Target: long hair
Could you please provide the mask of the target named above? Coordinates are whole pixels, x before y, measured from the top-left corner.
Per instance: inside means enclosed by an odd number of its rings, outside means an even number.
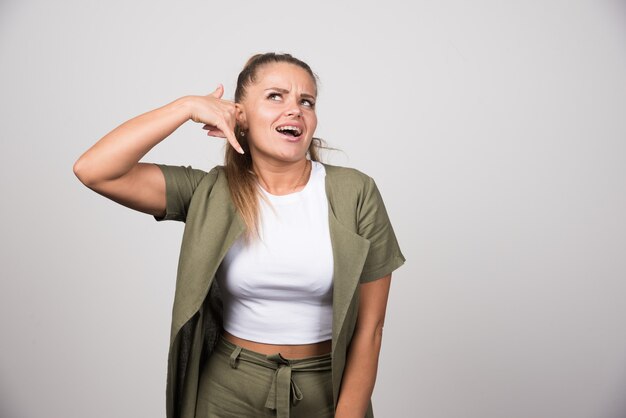
[[[245,153],[240,155],[231,145],[226,144],[224,165],[231,197],[235,206],[247,226],[246,239],[250,240],[254,235],[258,236],[259,199],[261,195],[256,174],[252,171],[252,158],[245,131],[236,123],[234,133]],[[259,69],[266,64],[275,63],[288,63],[296,65],[306,71],[311,77],[317,90],[318,77],[306,63],[288,54],[265,53],[253,55],[246,63],[238,76],[234,99],[235,103],[240,103],[245,97],[247,87],[256,81]],[[333,149],[325,146],[322,139],[313,137],[307,153],[311,161],[319,161],[319,149]]]

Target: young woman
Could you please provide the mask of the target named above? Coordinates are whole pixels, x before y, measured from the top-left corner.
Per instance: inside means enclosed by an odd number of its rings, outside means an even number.
[[[373,179],[357,170],[320,163],[317,153],[322,141],[313,137],[317,123],[315,103],[317,95],[316,76],[308,65],[288,54],[265,53],[251,56],[238,78],[234,102],[222,99],[223,86],[206,96],[187,96],[127,121],[99,140],[76,161],[73,172],[88,188],[123,205],[153,215],[157,221],[174,220],[185,222],[174,302],[167,380],[167,418],[223,417],[374,417],[370,398],[374,387],[391,275],[404,261],[381,197]],[[152,148],[189,120],[203,124],[209,135],[228,139],[224,164],[206,172],[197,168],[138,162]]]

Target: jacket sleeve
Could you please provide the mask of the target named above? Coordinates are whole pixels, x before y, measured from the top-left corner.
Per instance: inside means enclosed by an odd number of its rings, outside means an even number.
[[[360,278],[361,283],[369,282],[384,277],[405,263],[405,258],[402,254],[380,193],[373,179],[369,176],[361,204],[358,213],[358,234],[370,241],[370,248]]]
[[[154,164],[160,168],[165,178],[166,190],[166,214],[161,217],[153,216],[156,221],[172,220],[185,222],[190,202],[196,188],[200,182],[208,173],[200,169],[196,169],[189,166],[179,166],[160,164]]]

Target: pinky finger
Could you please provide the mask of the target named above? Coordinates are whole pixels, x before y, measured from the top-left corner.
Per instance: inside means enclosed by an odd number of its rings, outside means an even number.
[[[219,130],[212,130],[208,132],[208,135],[211,136],[215,137],[226,138],[226,136]]]

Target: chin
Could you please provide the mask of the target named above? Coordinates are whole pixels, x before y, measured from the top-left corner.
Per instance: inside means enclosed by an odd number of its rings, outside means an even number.
[[[274,154],[276,158],[284,160],[293,162],[294,161],[298,161],[306,157],[308,151],[308,147],[298,146],[296,147],[293,146],[289,147],[281,147],[275,150]]]
[[[299,153],[297,154],[290,154],[278,156],[277,159],[279,159],[286,162],[296,162],[306,158],[306,153]]]
[[[266,144],[270,147],[257,148],[259,154],[282,162],[296,162],[305,158],[308,152],[310,141],[305,143],[301,142],[297,143],[277,144]]]

